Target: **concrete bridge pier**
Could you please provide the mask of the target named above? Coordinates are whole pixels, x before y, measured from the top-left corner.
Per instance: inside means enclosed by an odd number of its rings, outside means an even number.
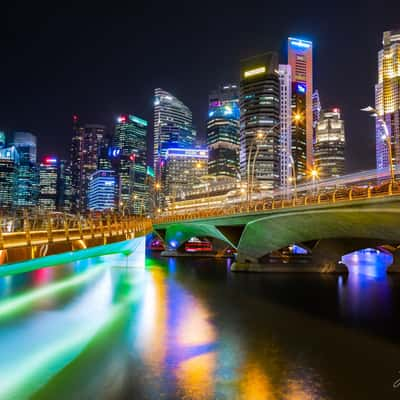
[[[393,259],[392,265],[389,266],[387,270],[388,273],[400,273],[400,247],[399,247],[392,253]]]
[[[347,274],[349,273],[347,266],[343,263],[342,258],[344,255],[350,252],[349,248],[349,244],[345,241],[335,240],[319,240],[316,244],[312,251],[312,262],[313,268],[322,273]],[[350,244],[350,248],[354,247]]]
[[[330,240],[321,240],[316,242],[315,246],[311,249],[309,249],[311,253],[309,262],[286,262],[282,256],[282,263],[274,263],[262,262],[266,258],[259,259],[253,256],[244,253],[239,250],[236,262],[232,266],[231,270],[235,272],[273,272],[296,273],[320,273],[343,274],[348,274],[348,269],[346,265],[342,263],[342,256],[347,253],[348,245],[344,241]],[[307,248],[307,246],[302,247]]]

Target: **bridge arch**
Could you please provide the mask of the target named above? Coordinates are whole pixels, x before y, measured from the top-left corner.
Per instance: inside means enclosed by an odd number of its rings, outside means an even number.
[[[169,249],[179,249],[182,245],[193,237],[204,237],[216,239],[220,240],[235,248],[236,246],[219,230],[215,226],[211,224],[199,223],[178,223],[169,226],[166,230],[165,235],[165,243]]]
[[[295,243],[311,242],[315,240],[317,244],[313,250],[313,256],[317,262],[334,267],[340,260],[342,255],[361,248],[374,247],[385,244],[400,244],[400,210],[390,207],[386,208],[348,208],[315,210],[294,212],[289,214],[270,215],[255,220],[248,223],[239,242],[237,265],[243,267],[247,265],[259,263],[261,258],[266,255]]]

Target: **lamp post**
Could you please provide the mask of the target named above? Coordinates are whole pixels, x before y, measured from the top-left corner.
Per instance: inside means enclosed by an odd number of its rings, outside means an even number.
[[[385,120],[380,116],[379,115],[377,110],[371,106],[367,106],[367,107],[361,109],[361,111],[369,113],[371,117],[375,118],[379,121],[383,128],[384,132],[383,136],[382,134],[382,139],[385,141],[388,148],[388,152],[389,164],[391,184],[393,185],[395,181],[395,175],[393,161],[392,142],[390,133]]]
[[[155,205],[155,209],[158,210],[160,206],[159,195],[159,193],[161,188],[161,184],[158,182],[156,182],[154,186],[155,202],[154,200]]]
[[[316,182],[318,178],[319,180],[319,174],[317,169],[315,168],[314,168],[310,171],[310,175],[312,179],[313,187],[313,194],[315,194],[317,193],[317,189]]]
[[[291,176],[290,180],[294,185],[294,197],[296,201],[297,199],[297,177],[296,173],[295,164],[292,154],[290,154],[289,159],[290,157],[290,162],[289,166],[291,170]]]
[[[262,131],[257,132],[257,135],[253,139],[250,146],[248,162],[247,168],[248,174],[248,193],[247,197],[249,205],[252,200],[254,183],[256,161],[259,153],[259,145],[256,146],[256,151],[253,160],[252,164],[251,175],[250,174],[250,167],[252,151],[254,145],[257,139],[264,140],[273,130],[281,125],[281,121],[280,121],[267,130],[266,134]],[[299,123],[303,118],[300,113],[294,113],[291,119],[291,123]],[[297,194],[297,188],[296,175],[294,178],[295,192]],[[293,167],[292,172],[294,169],[294,163],[293,158],[290,151],[290,155],[292,162]]]
[[[253,158],[253,163],[251,163],[252,159],[251,161],[253,150],[254,144],[255,144],[257,140],[262,140],[265,136],[264,131],[260,131],[256,133],[258,134],[252,139],[251,145],[250,143],[249,155],[247,165],[247,201],[249,206],[252,198],[253,185],[255,170],[255,163],[259,153],[259,147],[257,144],[255,154]],[[275,127],[276,126],[274,126],[271,130]]]

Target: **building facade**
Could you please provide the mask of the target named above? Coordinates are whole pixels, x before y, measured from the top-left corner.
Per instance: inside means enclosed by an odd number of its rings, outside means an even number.
[[[188,107],[181,101],[170,93],[160,88],[155,89],[154,108],[154,169],[157,182],[162,175],[163,161],[166,155],[167,149],[172,148],[193,148],[196,138],[196,133],[192,123],[192,113]]]
[[[382,138],[385,134],[382,119],[385,123],[392,142],[393,161],[398,169],[400,165],[400,30],[383,32],[383,49],[378,52],[378,82],[375,87],[375,106],[378,116],[376,120],[376,160],[378,169],[387,168],[389,165],[389,156],[387,144]]]
[[[311,169],[313,165],[313,101],[312,97],[313,93],[313,46],[312,42],[292,37],[288,37],[288,63],[291,67],[292,71],[292,77],[293,83],[302,85],[305,89],[305,107],[304,122],[306,133],[306,159],[307,169]]]
[[[306,112],[307,114],[306,106],[307,98],[305,85],[297,82],[292,82],[292,114],[295,116],[299,116],[299,119],[292,118],[292,146],[293,168],[293,174],[296,178],[296,183],[301,183],[306,179],[307,173],[307,127]]]
[[[87,208],[87,196],[89,177],[97,169],[100,152],[106,132],[106,126],[95,124],[87,124],[81,125],[77,116],[73,116],[73,135],[71,149],[71,156],[72,196],[72,209],[76,212],[84,212]]]
[[[58,179],[57,188],[57,211],[69,213],[72,211],[72,181],[71,168],[70,163],[65,160],[60,160],[59,163]]]
[[[341,118],[340,109],[334,107],[334,109],[323,112],[316,129],[315,158],[315,165],[320,179],[335,178],[345,175],[345,131],[344,122]]]
[[[315,145],[316,128],[321,116],[322,107],[321,104],[319,92],[318,90],[315,90],[312,96],[313,110],[313,142]]]
[[[117,159],[117,164],[116,169],[118,180],[118,204],[120,209],[128,208],[129,212],[139,215],[145,213],[148,207],[149,196],[148,187],[146,180],[147,158],[147,121],[133,115],[123,114],[118,119],[113,140],[113,150]]]
[[[16,182],[17,170],[19,162],[19,156],[16,149],[13,145],[12,147],[0,149],[0,209],[4,212],[9,212],[12,208],[14,204],[14,198],[16,186]]]
[[[6,136],[5,132],[1,131],[0,132],[0,150],[6,147]]]
[[[173,204],[175,200],[181,193],[197,184],[202,183],[202,179],[207,175],[208,169],[208,153],[206,149],[168,149],[165,158],[164,180],[165,186],[166,204]]]
[[[58,185],[59,169],[58,160],[54,157],[45,157],[39,166],[39,185],[40,189],[38,205],[40,210],[48,212],[53,212],[57,210],[57,201]]]
[[[271,191],[279,187],[280,181],[280,85],[278,69],[278,57],[276,53],[270,52],[241,61],[240,104],[240,168],[242,179],[248,183],[249,188]]]
[[[37,157],[37,143],[36,136],[28,132],[15,132],[12,137],[10,144],[15,147],[18,153],[19,157],[16,173],[14,199],[13,204],[15,208],[29,208],[34,207],[38,204],[39,192],[39,171],[36,163]]]
[[[114,171],[110,170],[98,170],[93,173],[89,178],[88,203],[88,207],[90,211],[111,211],[116,208],[117,198],[117,180]]]
[[[237,178],[239,174],[240,130],[239,90],[237,85],[226,85],[219,88],[209,96],[208,118],[207,125],[208,166],[208,171],[209,175]]]
[[[287,195],[289,194],[292,186],[293,173],[292,168],[293,168],[292,147],[292,82],[291,69],[290,65],[279,65],[280,95],[280,148],[281,152],[280,157],[280,185]]]

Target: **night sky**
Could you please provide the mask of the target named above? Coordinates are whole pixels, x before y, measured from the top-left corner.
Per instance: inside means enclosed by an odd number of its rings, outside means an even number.
[[[201,138],[205,138],[208,92],[220,84],[239,80],[239,59],[270,50],[279,51],[282,62],[286,62],[286,39],[290,34],[314,41],[314,66],[315,86],[319,89],[323,107],[338,106],[343,110],[346,125],[348,171],[375,167],[375,144],[374,121],[359,111],[360,107],[374,103],[374,84],[377,78],[377,52],[381,45],[383,31],[400,27],[400,1],[365,1],[354,4],[354,0],[326,2],[322,1],[250,1],[234,2],[216,1],[176,2],[132,1],[130,6],[118,6],[116,2],[109,2],[103,9],[99,2],[89,6],[47,8],[36,2],[3,5],[0,27],[1,52],[0,71],[0,129],[10,132],[14,130],[28,130],[38,135],[40,155],[53,153],[67,157],[71,138],[71,115],[77,113],[83,123],[105,123],[111,128],[116,116],[122,112],[132,113],[152,122],[152,97],[155,86],[172,92],[193,110],[195,124]]]

